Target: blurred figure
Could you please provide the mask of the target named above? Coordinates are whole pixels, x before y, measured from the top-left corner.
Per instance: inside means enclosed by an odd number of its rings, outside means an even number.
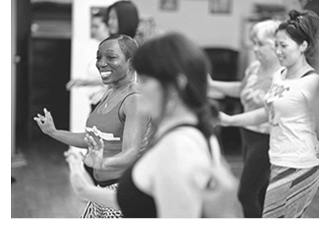
[[[300,0],[300,2],[304,10],[308,10],[312,11],[318,15],[319,17],[319,0]],[[311,56],[307,57],[307,60],[309,64],[313,67],[318,74],[319,74],[319,42],[316,47],[313,49],[315,49],[315,53]]]
[[[221,217],[232,217],[235,210],[237,199],[236,195],[237,185],[235,178],[230,171],[220,153],[220,148],[210,122],[219,118],[211,116],[211,108],[207,98],[207,84],[208,62],[202,50],[180,34],[173,33],[158,37],[145,42],[135,53],[132,63],[140,78],[139,87],[142,95],[139,108],[142,113],[151,114],[152,120],[156,128],[153,138],[143,155],[124,173],[119,183],[119,188],[117,192],[95,187],[82,166],[81,155],[70,152],[66,154],[70,167],[71,181],[74,189],[81,197],[94,200],[99,203],[121,209],[127,218],[183,218],[207,216]],[[92,154],[100,155],[103,148],[103,142],[91,139],[87,141]],[[214,196],[208,196],[208,186],[212,189],[210,194]],[[233,204],[231,210],[229,203]]]
[[[107,14],[107,23],[109,28],[109,32],[111,35],[120,34],[124,34],[129,36],[133,39],[135,37],[137,28],[139,23],[139,16],[138,11],[135,5],[130,1],[119,1],[115,3],[108,7]]]
[[[87,66],[87,70],[85,78],[72,79],[68,82],[66,86],[67,90],[71,90],[74,87],[86,87],[88,93],[89,103],[90,101],[91,112],[93,111],[101,100],[103,96],[107,89],[103,84],[99,73],[96,67],[96,56],[93,56],[88,62]],[[91,35],[95,42],[97,47],[100,42],[109,36],[108,28],[106,23],[105,16],[102,11],[97,13],[93,14],[91,24]],[[91,52],[94,54],[94,51]]]
[[[276,32],[276,53],[281,65],[287,68],[274,77],[271,87],[264,99],[266,107],[237,115],[231,116],[221,113],[221,124],[225,126],[242,126],[258,124],[269,120],[271,128],[270,133],[269,154],[271,166],[270,182],[266,194],[263,211],[263,218],[301,218],[318,190],[319,179],[319,76],[306,60],[306,57],[312,54],[319,38],[319,17],[312,11],[299,12],[294,10],[289,12],[290,19],[280,24]]]
[[[106,16],[106,12],[102,11],[99,11],[99,12],[92,15],[91,28],[91,37],[95,39],[100,42],[109,36],[109,30],[107,24]]]
[[[92,177],[95,179],[101,190],[116,190],[118,185],[118,180],[126,169],[135,161],[138,155],[145,147],[147,143],[147,126],[150,118],[137,110],[139,97],[137,89],[137,83],[129,76],[132,71],[131,62],[132,56],[137,48],[136,42],[128,36],[124,35],[111,35],[100,43],[97,54],[96,66],[100,73],[102,82],[111,88],[104,96],[101,102],[97,107],[90,115],[86,123],[86,132],[80,133],[75,133],[56,129],[50,112],[44,109],[44,115],[39,114],[34,118],[42,132],[63,143],[80,148],[88,148],[88,140],[94,138],[103,141],[104,147],[101,151],[99,156],[93,154],[89,150],[84,158],[84,162],[90,175],[86,174],[93,183]],[[104,206],[87,197],[90,200],[82,216],[84,218],[117,218],[122,217],[122,211]]]
[[[241,82],[226,82],[209,80],[210,91],[216,92],[217,91],[226,96],[239,97],[243,106],[245,113],[264,106],[264,97],[271,85],[273,77],[282,69],[278,59],[274,51],[275,47],[275,33],[281,21],[267,20],[255,24],[250,31],[250,37],[254,45],[254,52],[257,60],[249,65]],[[251,126],[247,126],[240,129],[242,142],[242,152],[245,162],[241,177],[239,190],[238,194],[244,210],[244,214],[246,218],[261,218],[264,203],[265,193],[269,182],[270,166],[268,153],[269,147],[269,132],[270,128],[268,122],[262,124]]]
[[[163,33],[157,26],[155,21],[153,17],[141,17],[139,23],[138,28],[136,34],[135,39],[137,42],[139,46],[140,46],[146,41],[150,39]]]

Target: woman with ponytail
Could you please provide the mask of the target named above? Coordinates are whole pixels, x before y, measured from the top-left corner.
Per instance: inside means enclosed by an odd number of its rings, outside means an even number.
[[[276,32],[276,46],[275,50],[281,65],[287,67],[273,78],[271,86],[264,99],[265,107],[257,110],[234,116],[229,116],[221,113],[221,123],[225,126],[241,126],[258,124],[269,120],[271,128],[270,132],[269,153],[271,168],[270,182],[267,189],[263,212],[263,218],[301,218],[317,191],[319,183],[319,89],[319,76],[307,62],[306,57],[312,55],[318,43],[319,19],[316,14],[310,11],[300,12],[294,10],[289,13],[290,19],[280,24]]]
[[[227,209],[229,202],[236,200],[237,183],[220,153],[220,148],[216,137],[213,132],[212,120],[217,120],[218,111],[210,105],[207,98],[207,74],[209,70],[208,62],[202,50],[180,34],[172,33],[148,40],[137,50],[132,60],[133,68],[137,71],[139,78],[139,89],[141,96],[139,111],[143,114],[150,114],[155,130],[146,150],[134,164],[125,172],[120,180],[117,193],[94,188],[77,162],[79,158],[74,154],[70,154],[67,159],[70,165],[72,182],[76,191],[82,194],[95,193],[93,199],[105,205],[111,205],[116,208],[120,207],[125,217],[130,218],[167,218],[228,217],[233,217],[234,208]],[[96,143],[90,138],[89,145],[93,154],[98,154],[104,142]],[[213,186],[212,193],[207,190]],[[213,110],[216,116],[210,116]]]

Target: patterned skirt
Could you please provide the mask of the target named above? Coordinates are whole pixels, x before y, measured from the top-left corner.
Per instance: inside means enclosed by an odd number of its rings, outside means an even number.
[[[263,213],[263,218],[301,218],[307,208],[311,202],[314,196],[317,191],[319,184],[319,166],[303,169],[299,169],[283,167],[272,165],[271,168],[271,172],[270,183],[267,189]]]
[[[87,204],[83,214],[82,214],[80,218],[123,218],[123,214],[122,214],[121,210],[118,210],[104,206],[100,204],[90,201]],[[118,184],[113,184],[102,188],[104,189],[108,189],[117,190],[118,186]]]

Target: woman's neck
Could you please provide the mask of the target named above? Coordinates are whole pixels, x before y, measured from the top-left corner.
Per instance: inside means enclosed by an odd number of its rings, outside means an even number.
[[[196,114],[191,111],[187,108],[185,106],[177,105],[172,112],[168,115],[166,115],[158,126],[156,136],[160,135],[170,128],[180,124],[186,124],[197,125],[198,121]]]
[[[305,58],[302,58],[294,64],[290,66],[287,67],[287,70],[286,79],[297,79],[301,78],[301,76],[308,70],[313,68],[307,63],[307,62]]]
[[[128,76],[127,74],[126,76],[122,78],[118,81],[110,85],[113,90],[116,91],[121,90],[132,83],[132,81]]]

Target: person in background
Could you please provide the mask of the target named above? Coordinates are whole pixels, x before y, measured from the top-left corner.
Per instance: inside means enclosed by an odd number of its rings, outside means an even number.
[[[90,101],[91,113],[95,109],[100,101],[107,90],[106,86],[102,83],[100,75],[95,65],[96,63],[96,57],[94,56],[89,60],[87,65],[85,78],[80,78],[72,79],[68,82],[66,86],[67,90],[71,90],[75,87],[86,87],[88,93],[89,103]],[[91,36],[94,40],[98,47],[99,43],[109,36],[107,24],[105,18],[104,13],[100,11],[100,12],[96,13],[92,15],[91,26]]]
[[[158,36],[162,34],[163,32],[157,26],[155,21],[153,17],[141,17],[139,23],[135,37],[135,39],[140,47],[145,41],[146,41],[156,36]]]
[[[300,0],[300,4],[301,4],[304,10],[308,10],[312,11],[318,15],[319,17],[319,1],[317,0]],[[314,46],[315,51],[314,55],[310,56],[312,57],[307,57],[307,61],[315,70],[319,75],[319,42],[315,48]]]
[[[112,35],[119,34],[123,34],[129,36],[133,39],[135,37],[139,22],[139,16],[137,7],[130,1],[118,1],[108,7],[107,13],[106,18],[107,16],[107,22],[109,30],[109,33]]]
[[[266,107],[237,115],[231,116],[221,113],[221,124],[225,126],[243,126],[259,124],[269,120],[271,129],[270,131],[269,154],[271,166],[270,182],[266,192],[263,213],[263,218],[301,218],[312,200],[319,186],[319,143],[318,139],[319,133],[319,76],[307,62],[306,57],[312,55],[319,39],[319,17],[312,11],[299,12],[292,9],[289,14],[290,19],[280,24],[276,32],[276,53],[281,65],[287,68],[274,77],[272,84],[264,99]]]
[[[74,189],[81,198],[92,199],[104,205],[111,205],[116,208],[121,208],[125,217],[130,218],[161,218],[171,217],[179,218],[199,217],[203,216],[204,200],[204,194],[210,181],[213,180],[215,191],[221,195],[219,201],[236,200],[236,193],[225,192],[228,190],[237,191],[236,180],[230,171],[220,153],[220,148],[210,122],[218,117],[211,117],[211,110],[207,97],[207,83],[208,61],[202,50],[180,34],[172,33],[146,41],[135,53],[132,63],[140,78],[139,87],[142,95],[139,108],[144,114],[150,114],[156,130],[146,150],[130,168],[125,172],[120,180],[118,192],[108,191],[95,187],[82,167],[81,155],[70,152],[66,154],[70,167],[70,178]],[[103,147],[103,142],[89,137],[88,142],[92,154],[100,155]],[[224,207],[213,204],[209,207],[221,211]],[[215,177],[227,175],[222,179],[217,181]],[[230,183],[230,187],[226,189],[225,183]]]
[[[281,21],[270,20],[266,20],[254,24],[250,31],[250,37],[253,44],[253,50],[255,54],[256,60],[252,62],[245,71],[245,75],[241,81],[235,82],[229,82],[209,80],[209,91],[218,92],[225,96],[235,97],[240,98],[244,111],[245,112],[251,111],[264,106],[264,97],[270,87],[274,75],[281,70],[280,64],[275,52],[275,32]],[[266,122],[261,124],[246,126],[240,129],[242,142],[242,152],[244,159],[244,166],[241,177],[238,195],[243,207],[245,218],[261,218],[264,203],[265,193],[269,182],[270,166],[268,153],[269,147],[269,124]]]
[[[102,82],[110,87],[110,90],[106,93],[97,107],[90,115],[86,123],[86,132],[80,133],[74,133],[67,131],[56,129],[50,112],[44,109],[44,115],[39,114],[34,118],[42,132],[63,143],[80,148],[88,148],[87,139],[92,136],[97,139],[102,138],[104,143],[104,147],[101,151],[101,155],[97,157],[89,151],[84,158],[85,165],[93,169],[90,180],[92,181],[92,176],[97,182],[99,187],[104,190],[116,190],[118,185],[118,180],[126,169],[134,162],[140,152],[145,148],[147,141],[149,117],[138,110],[138,104],[139,96],[137,88],[137,83],[129,76],[132,69],[131,62],[132,56],[137,48],[137,43],[131,37],[124,35],[111,35],[100,43],[97,54],[96,66],[101,76]],[[121,211],[107,207],[93,201],[89,201],[85,210],[82,216],[84,218],[117,218],[122,217]]]
[[[139,20],[139,16],[138,11],[136,7],[132,2],[128,1],[118,1],[108,7],[107,11],[105,12],[102,11],[98,13],[93,15],[91,25],[91,33],[93,38],[100,42],[104,39],[110,34],[111,35],[123,34],[134,38],[138,26]],[[88,78],[84,79],[73,79],[68,82],[66,86],[68,91],[74,87],[87,87],[89,95],[89,99],[91,107],[91,111],[93,111],[99,103],[101,99],[104,94],[108,89],[104,86],[99,78],[99,74],[95,67],[95,60],[90,60],[87,69],[87,74]],[[136,78],[134,73],[131,77]]]

